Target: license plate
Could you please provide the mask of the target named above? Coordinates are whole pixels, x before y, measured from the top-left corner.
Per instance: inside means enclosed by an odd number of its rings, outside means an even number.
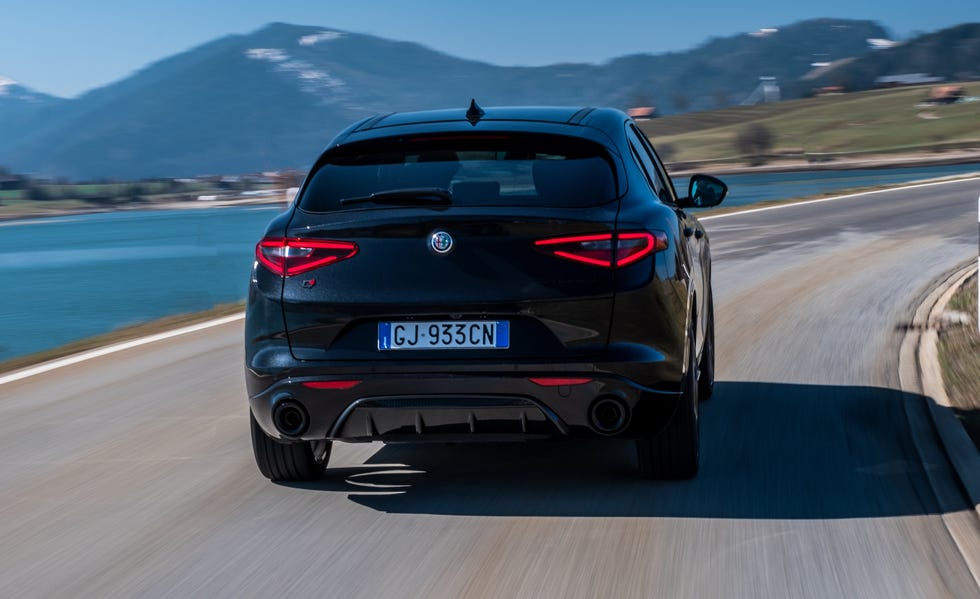
[[[382,351],[393,350],[479,349],[509,349],[509,321],[431,321],[429,322],[380,322],[378,328],[378,349]]]

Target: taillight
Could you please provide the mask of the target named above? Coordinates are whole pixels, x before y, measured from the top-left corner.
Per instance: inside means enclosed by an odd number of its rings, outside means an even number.
[[[358,246],[353,242],[329,240],[319,240],[296,238],[265,238],[256,245],[256,256],[258,261],[274,273],[285,276],[292,276],[353,257],[358,252]]]
[[[334,380],[332,381],[308,381],[301,383],[306,387],[319,390],[345,390],[350,389],[360,384],[361,380]]]
[[[593,379],[589,378],[571,377],[531,377],[528,380],[537,385],[546,387],[567,386],[582,385],[592,382]]]
[[[616,267],[622,267],[638,261],[644,257],[657,251],[662,251],[668,247],[666,234],[659,232],[654,233],[646,232],[630,232],[618,234],[616,261]]]
[[[666,234],[660,231],[649,232],[641,231],[637,232],[610,233],[553,238],[536,241],[535,246],[540,249],[560,258],[600,267],[611,268],[623,267],[636,262],[653,253],[667,249],[668,242]]]

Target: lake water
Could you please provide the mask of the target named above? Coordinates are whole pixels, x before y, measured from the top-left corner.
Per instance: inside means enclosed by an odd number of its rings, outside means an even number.
[[[267,222],[281,210],[277,207],[252,207],[159,211],[121,212],[0,223],[0,361],[126,326],[169,315],[204,310],[217,304],[244,299],[255,245]]]
[[[208,309],[216,304],[244,299],[255,245],[267,222],[279,212],[281,207],[238,207],[173,211],[124,212],[0,222],[0,361],[164,316]],[[980,171],[980,164],[880,170],[729,175],[724,178],[732,190],[724,205],[746,205],[761,201],[791,198],[850,188],[894,183]],[[678,190],[686,189],[687,179],[678,179]]]

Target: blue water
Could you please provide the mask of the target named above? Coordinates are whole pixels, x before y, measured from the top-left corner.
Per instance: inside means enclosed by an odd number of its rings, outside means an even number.
[[[0,361],[34,352],[125,326],[169,315],[204,310],[218,304],[245,298],[254,245],[280,207],[242,207],[172,211],[123,212],[17,221],[0,222]],[[856,187],[895,183],[979,171],[980,164],[969,165],[883,170],[730,175],[723,178],[731,188],[725,206],[796,197]],[[686,187],[686,178],[675,181],[681,194]]]
[[[200,210],[120,212],[0,223],[0,361],[164,316],[203,310],[220,303],[238,301],[245,297],[255,243],[280,207],[250,207]]]

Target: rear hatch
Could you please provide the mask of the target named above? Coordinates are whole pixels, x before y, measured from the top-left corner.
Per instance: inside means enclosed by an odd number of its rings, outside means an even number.
[[[614,272],[611,265],[618,205],[615,169],[601,145],[576,138],[550,135],[498,134],[431,137],[364,142],[341,148],[319,163],[304,189],[283,241],[271,240],[269,253],[285,257],[291,271],[283,279],[283,310],[293,356],[302,360],[360,361],[452,360],[535,361],[584,357],[602,352],[607,343],[613,306]]]

